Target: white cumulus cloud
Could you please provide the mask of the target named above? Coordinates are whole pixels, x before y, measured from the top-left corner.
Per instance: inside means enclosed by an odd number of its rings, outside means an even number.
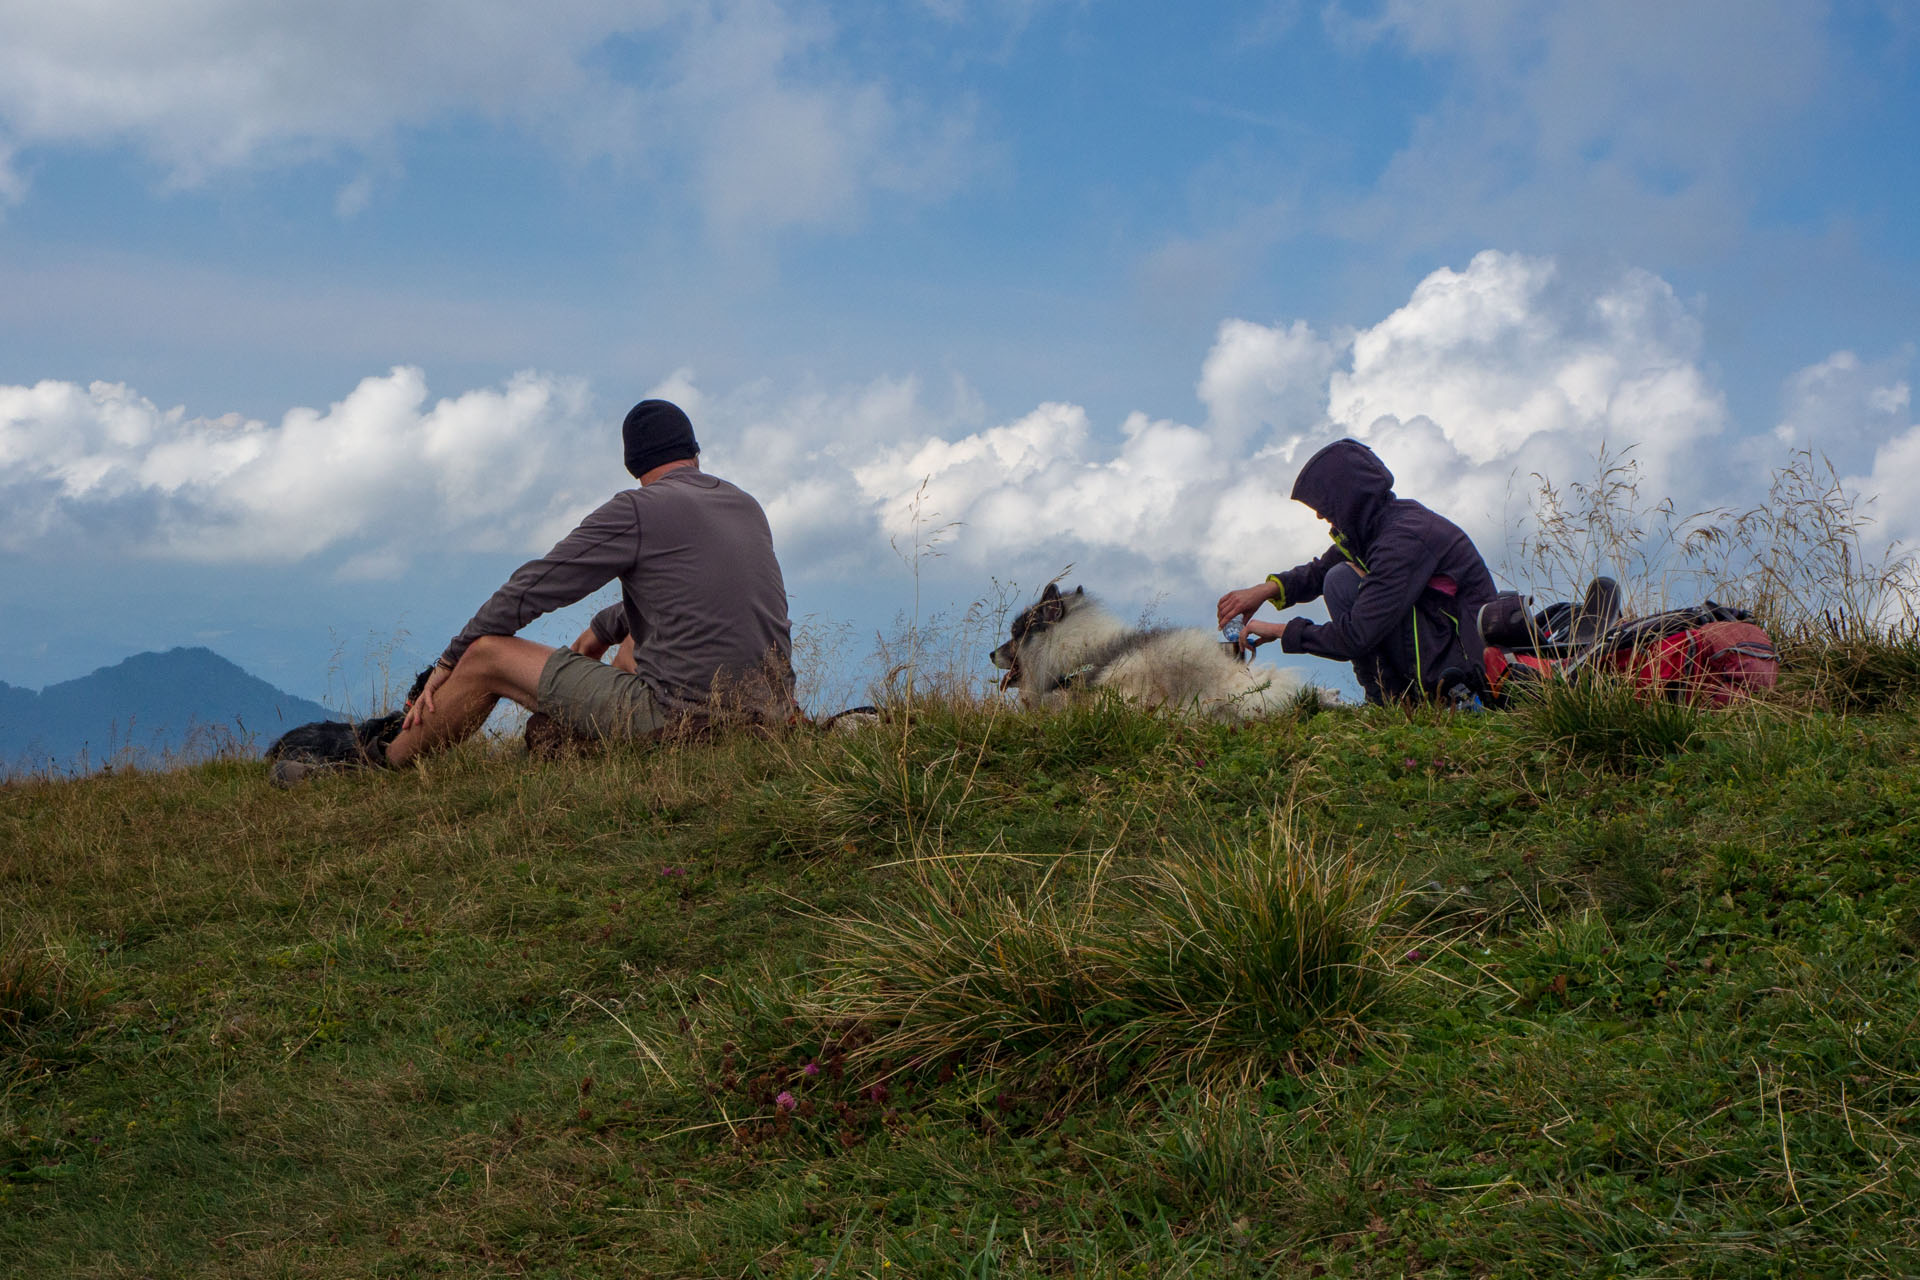
[[[1549,260],[1486,251],[1461,270],[1440,269],[1419,284],[1408,303],[1369,329],[1325,337],[1301,321],[1268,326],[1238,319],[1222,323],[1196,388],[1208,416],[1193,426],[1132,414],[1112,441],[1071,404],[1049,404],[1014,422],[953,438],[938,436],[895,447],[857,473],[862,492],[897,537],[915,497],[946,519],[962,521],[950,553],[967,564],[1042,577],[1068,560],[1139,593],[1199,580],[1218,586],[1241,585],[1324,549],[1326,528],[1286,495],[1309,451],[1344,435],[1368,441],[1395,470],[1400,494],[1420,499],[1460,521],[1495,561],[1504,553],[1537,471],[1563,482],[1589,475],[1598,449],[1634,447],[1650,489],[1699,490],[1699,473],[1684,465],[1692,449],[1727,429],[1726,406],[1701,368],[1698,321],[1659,278],[1631,270],[1591,295],[1558,288]]]
[[[1878,533],[1886,539],[1897,540],[1905,551],[1920,549],[1920,504],[1915,504],[1914,495],[1920,492],[1920,422],[1915,422],[1876,450],[1871,468],[1866,474],[1851,477],[1845,482],[1851,491],[1878,497],[1871,513],[1878,523]]]
[[[939,551],[929,571],[960,593],[995,579],[1037,584],[1073,562],[1077,579],[1119,597],[1178,596],[1183,610],[1324,549],[1326,528],[1287,495],[1302,460],[1316,447],[1349,434],[1370,443],[1396,472],[1398,490],[1458,520],[1497,566],[1516,540],[1536,472],[1563,484],[1592,476],[1597,451],[1633,448],[1648,498],[1672,497],[1686,509],[1758,500],[1757,475],[1728,446],[1764,444],[1774,465],[1804,443],[1845,446],[1836,462],[1864,494],[1880,494],[1886,534],[1919,534],[1908,497],[1920,483],[1920,441],[1903,357],[1876,362],[1837,352],[1785,381],[1781,430],[1739,435],[1702,360],[1699,318],[1659,278],[1632,269],[1594,289],[1565,284],[1551,260],[1489,251],[1423,279],[1404,305],[1365,329],[1324,335],[1303,321],[1222,323],[1195,384],[1203,415],[1189,423],[1136,411],[1110,429],[1064,398],[996,421],[964,382],[931,391],[916,377],[880,377],[862,385],[781,387],[765,381],[714,392],[680,369],[649,390],[687,407],[705,447],[705,464],[761,498],[794,582],[874,586],[929,542]],[[0,548],[16,553],[75,543],[103,555],[319,565],[345,580],[401,576],[437,554],[484,549],[508,559],[541,551],[627,480],[619,466],[619,410],[596,404],[583,384],[536,373],[436,401],[418,368],[367,378],[335,405],[288,410],[277,423],[161,408],[122,384],[0,386]]]
[[[1280,328],[1232,318],[1220,325],[1214,344],[1205,358],[1196,391],[1207,412],[1213,436],[1230,450],[1237,450],[1266,433],[1286,442],[1288,449],[1317,430],[1327,415],[1326,387],[1339,355],[1337,343],[1316,333],[1304,320]]]
[[[1920,549],[1920,417],[1916,415],[1908,373],[1914,354],[1910,351],[1882,361],[1863,361],[1852,351],[1841,351],[1793,376],[1787,384],[1786,416],[1774,435],[1787,445],[1814,450],[1833,465],[1851,491],[1878,497],[1870,513],[1881,537],[1900,541],[1907,550]]]
[[[531,373],[516,376],[504,388],[472,391],[430,404],[423,373],[406,367],[366,380],[328,409],[293,408],[277,425],[231,416],[195,419],[180,407],[163,410],[123,384],[43,382],[30,387],[0,387],[1,545],[18,552],[46,538],[95,545],[104,551],[212,562],[293,562],[348,544],[363,545],[348,573],[399,572],[420,550],[523,548],[617,486],[617,451],[607,446],[605,426],[588,422],[584,386]]]
[[[1394,435],[1421,418],[1437,431],[1467,471],[1506,476],[1523,462],[1528,470],[1559,470],[1594,456],[1603,443],[1618,449],[1632,444],[1650,482],[1665,493],[1684,480],[1674,467],[1693,445],[1724,430],[1727,414],[1721,397],[1699,368],[1701,337],[1698,322],[1663,281],[1643,271],[1630,271],[1591,297],[1556,290],[1552,261],[1486,251],[1461,272],[1442,268],[1421,281],[1408,304],[1352,340],[1350,369],[1336,370],[1330,381],[1331,418],[1359,438]]]
[[[1842,469],[1858,469],[1870,460],[1877,447],[1912,422],[1912,395],[1905,368],[1911,363],[1911,352],[1881,361],[1864,361],[1853,351],[1841,350],[1793,375],[1786,384],[1782,420],[1773,432],[1778,441],[1794,447],[1816,449]]]

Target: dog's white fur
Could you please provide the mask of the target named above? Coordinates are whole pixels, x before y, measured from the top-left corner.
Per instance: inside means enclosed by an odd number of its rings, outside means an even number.
[[[1269,714],[1292,702],[1306,682],[1296,672],[1272,667],[1253,668],[1235,658],[1215,633],[1195,628],[1148,630],[1127,626],[1079,589],[1072,593],[1045,596],[1021,616],[1025,618],[1050,605],[1060,619],[1004,644],[994,651],[993,662],[1007,671],[1028,705],[1055,705],[1092,690],[1108,689],[1147,706],[1185,711],[1220,719],[1239,720]]]

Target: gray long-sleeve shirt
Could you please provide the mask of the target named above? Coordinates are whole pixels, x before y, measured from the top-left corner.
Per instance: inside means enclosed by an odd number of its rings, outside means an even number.
[[[589,515],[547,554],[522,566],[479,610],[446,648],[443,659],[453,664],[480,635],[512,635],[535,618],[578,601],[618,577],[624,600],[594,617],[594,632],[610,644],[632,634],[637,673],[666,709],[704,710],[716,693],[738,699],[759,714],[783,715],[791,705],[791,637],[786,593],[765,513],[750,495],[718,477],[686,467],[643,487],[622,491]]]

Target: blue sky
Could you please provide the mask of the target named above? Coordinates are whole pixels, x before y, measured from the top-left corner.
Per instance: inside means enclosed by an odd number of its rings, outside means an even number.
[[[958,610],[1005,582],[1032,589],[1064,566],[1123,610],[1205,623],[1217,594],[1312,553],[1319,530],[1282,498],[1304,452],[1343,433],[1371,440],[1414,495],[1459,518],[1497,562],[1523,531],[1529,475],[1573,476],[1601,443],[1637,448],[1648,484],[1686,504],[1753,501],[1792,446],[1813,445],[1879,507],[1881,536],[1915,538],[1920,429],[1910,390],[1920,326],[1920,9],[1902,0],[1567,4],[1480,0],[1169,5],[1031,0],[906,0],[890,6],[608,0],[300,5],[231,0],[77,1],[59,6],[0,4],[0,646],[0,680],[37,688],[145,649],[204,642],[292,691],[317,696],[359,680],[371,650],[431,655],[506,574],[620,484],[616,423],[633,399],[665,391],[693,409],[711,468],[745,483],[770,508],[799,615],[856,648],[914,602],[912,497],[941,544],[918,565],[921,610]],[[570,636],[585,609],[531,633]]]

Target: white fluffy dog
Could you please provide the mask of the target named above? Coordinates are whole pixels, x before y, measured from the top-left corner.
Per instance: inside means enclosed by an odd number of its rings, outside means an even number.
[[[1244,719],[1271,713],[1292,701],[1305,683],[1295,672],[1274,668],[1252,669],[1213,633],[1196,628],[1142,629],[1125,625],[1084,593],[1084,587],[1066,594],[1050,583],[1039,600],[1014,618],[1010,639],[991,654],[995,666],[1005,671],[1002,688],[1019,688],[1024,703],[1048,706],[1093,690],[1108,689],[1147,706],[1186,711],[1221,719]]]

